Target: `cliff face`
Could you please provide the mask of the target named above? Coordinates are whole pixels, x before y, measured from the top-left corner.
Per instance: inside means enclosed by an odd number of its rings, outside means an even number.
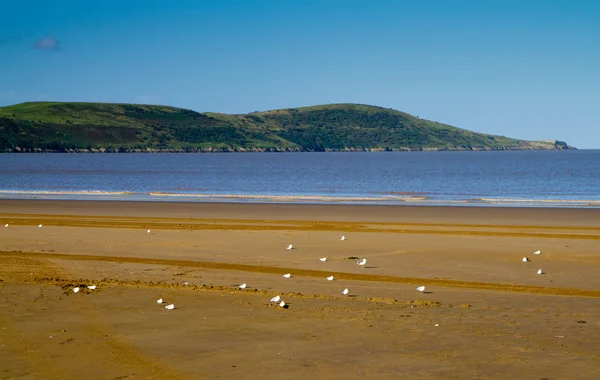
[[[560,141],[526,141],[500,136],[482,134],[419,118],[399,111],[372,106],[352,104],[339,104],[232,115],[213,113],[201,113],[172,107],[145,105],[94,103],[70,103],[38,102],[0,108],[0,151],[9,152],[214,152],[347,151],[396,151],[549,150],[575,149]]]

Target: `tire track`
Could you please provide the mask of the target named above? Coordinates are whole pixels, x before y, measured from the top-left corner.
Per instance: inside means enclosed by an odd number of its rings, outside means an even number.
[[[543,238],[580,239],[600,240],[600,229],[592,227],[556,226],[498,225],[484,224],[480,225],[468,224],[412,223],[362,222],[324,222],[281,220],[227,219],[165,218],[125,217],[92,216],[34,215],[0,214],[0,220],[7,221],[13,225],[29,226],[40,224],[49,226],[141,229],[166,230],[219,230],[223,231],[232,230],[257,231],[314,231],[376,233],[446,235]]]
[[[295,276],[322,278],[332,275],[341,280],[363,281],[405,284],[418,284],[422,285],[479,290],[514,292],[547,295],[586,297],[600,298],[600,290],[590,289],[543,287],[526,285],[453,280],[410,277],[403,277],[368,274],[360,274],[341,272],[254,265],[231,263],[210,262],[132,257],[68,254],[50,253],[28,252],[0,251],[0,256],[9,257],[13,256],[46,259],[53,259],[126,263],[173,266],[196,268],[226,270],[279,275],[286,272],[294,272]]]

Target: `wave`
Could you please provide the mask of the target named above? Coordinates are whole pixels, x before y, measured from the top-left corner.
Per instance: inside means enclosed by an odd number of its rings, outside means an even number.
[[[91,190],[68,191],[50,190],[0,190],[0,195],[4,194],[11,195],[97,195],[101,196],[108,195],[108,196],[115,195],[131,195],[136,194],[135,192],[123,191],[113,191]]]
[[[341,195],[297,194],[291,195],[249,194],[197,193],[169,192],[160,191],[150,192],[116,191],[98,190],[0,190],[0,198],[23,199],[87,199],[175,201],[222,202],[257,202],[286,203],[326,203],[371,204],[401,204],[450,206],[455,205],[473,206],[540,207],[600,207],[600,199],[534,199],[491,197],[442,197],[419,195],[419,193],[407,193],[372,195]]]
[[[600,200],[568,199],[532,199],[510,198],[476,198],[473,200],[482,202],[493,203],[499,203],[497,204],[506,203],[530,203],[537,204],[535,203],[544,204],[571,204],[594,205],[600,205]]]
[[[391,196],[374,197],[366,196],[335,196],[313,195],[263,195],[241,194],[210,194],[188,193],[149,192],[149,195],[157,197],[179,197],[202,198],[237,199],[284,201],[328,201],[333,202],[337,201],[342,202],[349,202],[370,201],[374,202],[389,201],[423,201],[429,199],[426,197],[415,197],[403,196],[405,197]]]

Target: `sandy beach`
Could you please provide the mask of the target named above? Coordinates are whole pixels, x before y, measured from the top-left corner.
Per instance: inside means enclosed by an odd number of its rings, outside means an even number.
[[[125,379],[142,378],[165,379],[304,379],[314,375],[324,379],[600,379],[600,209],[385,206],[143,202],[0,200],[0,372],[5,379]],[[284,309],[268,300],[279,294],[289,307]],[[172,311],[155,302],[159,297],[176,306]],[[368,259],[364,267],[354,264],[359,257]],[[71,290],[77,285],[83,288],[77,295]],[[424,284],[426,292],[415,290]]]

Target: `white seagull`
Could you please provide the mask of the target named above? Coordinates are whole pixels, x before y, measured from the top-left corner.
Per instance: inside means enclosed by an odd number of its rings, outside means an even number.
[[[346,239],[345,236],[341,236],[340,239],[342,241],[344,241]]]
[[[285,246],[285,249],[289,250],[293,249],[293,245],[292,244],[288,244],[290,245]]]
[[[173,310],[175,308],[174,304],[168,304],[170,305],[166,305],[164,308],[168,310]]]
[[[5,228],[9,227],[9,224],[5,224],[4,226]]]
[[[41,224],[39,224],[38,227],[41,228],[44,226]]]
[[[96,289],[96,285],[89,285],[91,286],[87,286],[87,289],[91,290],[95,290]]]
[[[163,299],[161,298],[160,298],[157,300],[156,301],[158,304],[162,304],[163,303]]]
[[[357,265],[362,266],[363,266],[363,268],[367,261],[366,258],[364,258],[355,262]]]
[[[279,304],[280,308],[281,306],[282,308],[286,306],[286,303],[283,301],[282,300]]]
[[[330,276],[326,278],[329,282],[330,281],[334,280],[334,276]]]
[[[244,284],[239,285],[240,290],[241,289],[245,289],[247,287],[246,283],[242,283]]]
[[[320,261],[325,262],[327,261],[327,258],[325,257],[323,257],[319,259]]]
[[[291,278],[291,274],[289,273],[285,274],[282,276],[285,278]]]
[[[277,296],[273,297],[270,301],[271,302],[279,302],[281,298],[278,294]]]
[[[420,292],[424,292],[425,290],[425,286],[420,286],[415,289],[418,290]]]
[[[529,262],[529,259],[527,257],[523,257],[522,262]]]
[[[347,295],[348,295],[349,291],[349,289],[347,288],[343,290],[342,293],[342,294]]]
[[[540,275],[544,274],[543,270],[542,269],[538,269],[537,274]]]
[[[148,228],[147,233],[150,234],[151,232],[150,228],[149,230]]]
[[[80,289],[79,287],[76,287],[72,289],[74,293],[78,293]]]
[[[538,250],[532,253],[535,255],[539,255],[542,253],[540,252],[542,251]]]

